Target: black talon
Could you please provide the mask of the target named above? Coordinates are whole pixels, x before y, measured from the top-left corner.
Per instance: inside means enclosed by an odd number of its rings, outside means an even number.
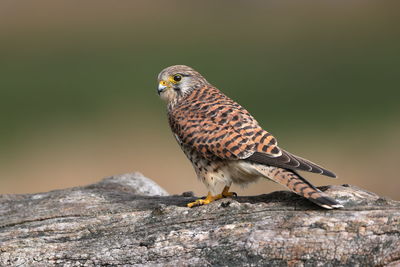
[[[237,193],[235,192],[228,192],[228,193],[233,195],[235,197],[237,197]],[[226,195],[222,193],[222,196],[225,198],[230,197],[232,196],[227,195]]]

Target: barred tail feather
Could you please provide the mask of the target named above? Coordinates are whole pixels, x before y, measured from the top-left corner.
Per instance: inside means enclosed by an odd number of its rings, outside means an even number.
[[[276,167],[271,169],[266,173],[266,169],[261,166],[255,165],[256,169],[268,178],[285,186],[292,191],[297,194],[304,197],[318,205],[326,209],[342,208],[343,206],[335,200],[330,197],[326,194],[315,187],[309,182],[304,178],[298,174],[294,171]]]

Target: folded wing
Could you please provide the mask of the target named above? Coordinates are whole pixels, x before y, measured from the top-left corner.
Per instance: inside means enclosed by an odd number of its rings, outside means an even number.
[[[191,95],[188,99],[173,109],[169,111],[169,121],[172,130],[181,144],[186,145],[199,152],[202,156],[211,160],[217,158],[229,160],[244,160],[252,162],[294,170],[299,170],[322,174],[331,177],[335,177],[335,174],[323,168],[312,162],[292,154],[279,148],[276,139],[268,132],[261,128],[256,120],[251,116],[249,112],[215,88],[211,86],[207,86],[198,90],[196,94]]]

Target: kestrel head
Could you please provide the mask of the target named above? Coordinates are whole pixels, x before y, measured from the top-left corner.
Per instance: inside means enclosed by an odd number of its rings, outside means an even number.
[[[175,102],[184,96],[190,93],[197,88],[199,88],[208,83],[202,75],[193,69],[187,66],[183,65],[175,65],[166,68],[159,73],[158,78],[158,93],[162,99],[166,100],[168,103]]]

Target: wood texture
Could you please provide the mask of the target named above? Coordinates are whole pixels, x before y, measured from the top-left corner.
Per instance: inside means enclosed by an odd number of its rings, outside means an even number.
[[[0,265],[37,266],[61,265],[66,266],[120,265],[213,266],[390,266],[400,266],[400,202],[386,199],[352,186],[333,186],[320,188],[346,207],[340,210],[325,210],[285,190],[265,195],[220,200],[209,205],[190,209],[185,207],[186,203],[195,199],[190,193],[171,196],[148,196],[164,191],[153,184],[154,190],[137,190],[135,181],[140,174],[107,178],[99,183],[87,186],[36,194],[18,195],[0,195]]]

